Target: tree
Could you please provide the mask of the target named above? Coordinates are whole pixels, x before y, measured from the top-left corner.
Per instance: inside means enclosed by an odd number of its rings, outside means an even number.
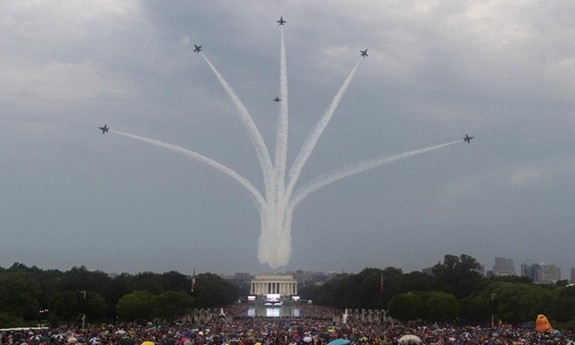
[[[546,314],[552,299],[552,295],[551,291],[542,286],[534,284],[512,283],[502,282],[498,282],[490,285],[483,293],[487,301],[487,296],[494,292],[498,301],[499,317],[506,322],[519,323],[535,320],[538,314]]]
[[[425,297],[425,307],[424,318],[429,321],[439,322],[456,320],[459,317],[460,309],[459,303],[454,295],[438,291],[428,293]]]
[[[50,299],[49,303],[49,307],[50,313],[56,315],[58,319],[68,322],[73,322],[78,319],[79,315],[82,314],[81,302],[81,298],[79,293],[75,291],[65,290],[67,291],[59,291],[54,293]]]
[[[40,283],[29,273],[19,271],[12,273],[6,273],[0,277],[0,306],[2,306],[2,311],[9,313],[17,317],[20,317],[27,321],[37,319],[40,308],[40,300],[42,296],[42,291]]]
[[[204,273],[198,275],[196,278],[196,288],[191,296],[195,298],[195,307],[200,308],[221,307],[233,303],[237,296],[237,288],[217,275],[210,273]]]
[[[443,264],[439,263],[432,268],[432,271],[436,278],[439,288],[443,291],[454,294],[458,298],[462,298],[469,295],[474,292],[479,283],[482,279],[480,272],[480,264],[473,257],[463,254],[458,257],[453,255],[445,255]]]
[[[153,316],[161,319],[170,321],[177,317],[182,316],[190,312],[194,302],[193,298],[182,291],[167,291],[153,298],[153,304],[154,305],[153,312]]]
[[[187,291],[190,285],[189,280],[186,276],[182,274],[175,271],[171,271],[163,274],[161,276],[163,288],[164,291],[169,291],[171,290],[176,291]]]
[[[144,290],[148,291],[154,294],[159,294],[163,292],[162,281],[160,275],[150,272],[145,272],[134,275],[130,281],[129,286],[129,291]]]
[[[81,291],[95,291],[99,292],[104,286],[108,285],[111,279],[106,273],[99,271],[92,272],[87,270],[85,266],[78,267],[74,267],[68,271],[63,273],[61,279],[59,287],[60,290]]]
[[[460,300],[460,315],[462,322],[468,324],[485,323],[489,323],[491,315],[488,308],[489,297],[486,292],[485,294],[481,293],[483,294],[479,294],[468,296]]]
[[[105,300],[103,296],[98,293],[94,292],[89,292],[86,297],[85,310],[84,312],[89,320],[102,320],[106,315],[107,309],[107,305]]]
[[[147,291],[138,290],[123,296],[118,302],[116,306],[116,312],[121,321],[125,321],[146,320],[151,318],[154,305],[153,304],[154,295],[151,292]]]
[[[388,305],[389,312],[392,317],[402,321],[407,321],[421,319],[424,314],[424,305],[423,300],[420,295],[412,292],[396,294],[390,301]]]
[[[116,305],[121,298],[126,294],[132,292],[129,288],[129,283],[131,276],[126,273],[122,273],[111,280],[109,284],[102,289],[102,294],[106,302],[107,306],[107,317],[110,319],[116,317]]]
[[[401,278],[401,289],[403,292],[414,291],[433,291],[435,288],[435,281],[433,276],[420,272],[415,271],[407,274],[403,274]]]

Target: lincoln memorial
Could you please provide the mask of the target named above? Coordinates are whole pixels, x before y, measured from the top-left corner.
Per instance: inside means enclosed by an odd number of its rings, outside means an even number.
[[[297,295],[297,282],[292,275],[282,274],[266,274],[264,275],[255,275],[254,279],[251,280],[250,294],[255,295],[264,296],[268,294],[279,294],[282,296],[286,296]]]

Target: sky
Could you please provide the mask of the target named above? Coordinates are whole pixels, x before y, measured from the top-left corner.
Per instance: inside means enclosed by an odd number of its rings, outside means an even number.
[[[575,23],[572,19],[575,3],[567,1],[474,1],[470,0],[354,1],[210,1],[12,0],[0,2],[0,267],[8,267],[17,262],[45,269],[67,270],[79,266],[111,273],[167,272],[258,273],[292,270],[360,272],[363,268],[397,267],[408,273],[442,262],[444,255],[470,255],[490,270],[496,256],[514,259],[516,273],[524,261],[556,263],[567,280],[575,261],[572,250],[575,239],[575,115]],[[212,166],[175,151],[120,134],[126,133],[191,150],[234,170],[264,194],[264,178],[253,142],[234,103],[204,58],[211,62],[247,110],[273,159],[276,146],[277,123],[283,109],[288,109],[287,169],[348,78],[348,86],[302,170],[297,187],[332,169],[378,157],[387,157],[450,142],[456,143],[343,178],[312,193],[295,207],[291,227],[291,251],[288,264],[276,268],[258,259],[261,217],[254,199],[244,186]],[[289,98],[276,103],[272,99],[281,94],[281,32],[283,29]],[[465,133],[475,137],[469,145],[461,140]],[[97,126],[108,125],[111,131],[103,135]],[[287,22],[283,27],[275,23],[281,15]],[[195,43],[202,46],[202,53],[193,53]],[[272,249],[286,245],[278,239]],[[358,54],[368,48],[368,58]]]

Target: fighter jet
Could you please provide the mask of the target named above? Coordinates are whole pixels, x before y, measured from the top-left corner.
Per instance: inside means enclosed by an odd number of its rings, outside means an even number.
[[[194,52],[198,53],[201,52],[202,48],[202,46],[197,46],[199,45],[194,44]]]
[[[367,51],[369,49],[364,49],[366,50],[361,51],[363,50],[360,50],[360,53],[362,57],[366,57],[368,56]]]
[[[281,19],[276,22],[280,25],[284,25],[284,24],[288,22],[284,20],[283,20],[283,16],[279,18]]]
[[[273,100],[273,101],[278,102],[282,101],[279,97],[275,97]]]
[[[470,143],[470,140],[474,138],[475,137],[471,137],[466,134],[463,138],[464,140],[464,142]]]
[[[102,129],[102,134],[104,134],[108,132],[109,128],[107,125],[102,126],[104,127],[98,127],[101,131]]]

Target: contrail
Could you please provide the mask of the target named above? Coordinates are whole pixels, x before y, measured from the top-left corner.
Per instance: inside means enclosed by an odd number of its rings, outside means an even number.
[[[285,178],[287,155],[288,133],[288,93],[287,70],[287,62],[283,26],[280,26],[281,30],[280,55],[280,99],[282,100],[279,105],[279,116],[277,126],[276,142],[275,165],[274,175],[275,179],[274,183],[276,192],[276,198],[280,201],[283,197],[285,190]]]
[[[279,113],[277,123],[276,138],[275,164],[273,173],[274,179],[274,185],[273,194],[267,198],[267,203],[260,215],[261,231],[258,243],[258,260],[262,263],[268,263],[272,269],[287,265],[291,256],[291,220],[285,212],[287,203],[284,197],[285,193],[285,181],[287,154],[288,134],[288,103],[287,63],[283,25],[281,26],[280,35],[280,92]]]
[[[110,129],[111,132],[138,140],[150,144],[171,150],[171,151],[176,152],[193,159],[205,163],[229,176],[241,184],[252,196],[260,212],[266,203],[260,192],[253,185],[253,184],[232,169],[216,161],[205,156],[185,148],[173,144],[167,143],[161,141],[119,131]]]
[[[304,166],[316,145],[320,137],[330,121],[352,80],[361,61],[361,58],[356,64],[335,96],[330,106],[317,123],[315,128],[306,139],[295,160],[290,169],[289,178],[290,178],[286,193],[286,198],[290,198],[292,192]]]
[[[304,199],[312,193],[325,186],[346,177],[360,173],[375,168],[420,154],[435,150],[446,146],[461,142],[461,140],[451,142],[433,146],[414,150],[391,156],[381,157],[353,163],[343,167],[332,170],[310,181],[307,185],[300,188],[295,194],[290,203],[288,208],[293,211],[294,208]]]
[[[280,31],[280,70],[279,111],[276,129],[276,142],[274,162],[259,130],[254,122],[252,117],[236,93],[204,54],[200,53],[237,109],[241,122],[248,134],[257,154],[263,176],[265,192],[261,192],[249,181],[230,168],[214,160],[195,152],[176,145],[123,132],[110,130],[111,132],[174,151],[188,157],[207,164],[239,182],[250,194],[254,200],[260,215],[261,232],[258,241],[257,257],[260,263],[267,264],[274,269],[288,264],[291,257],[292,247],[291,230],[294,209],[309,195],[325,186],[347,177],[394,162],[460,142],[461,140],[414,150],[395,155],[378,157],[350,164],[327,172],[308,182],[294,191],[303,169],[338,107],[354,77],[363,57],[356,63],[329,105],[305,140],[288,171],[287,166],[288,138],[288,91],[286,51],[283,24]]]
[[[215,75],[237,109],[241,120],[248,132],[253,145],[257,153],[264,178],[264,183],[266,191],[266,196],[273,192],[273,169],[269,152],[261,135],[250,114],[241,101],[235,92],[204,54],[200,53]]]

